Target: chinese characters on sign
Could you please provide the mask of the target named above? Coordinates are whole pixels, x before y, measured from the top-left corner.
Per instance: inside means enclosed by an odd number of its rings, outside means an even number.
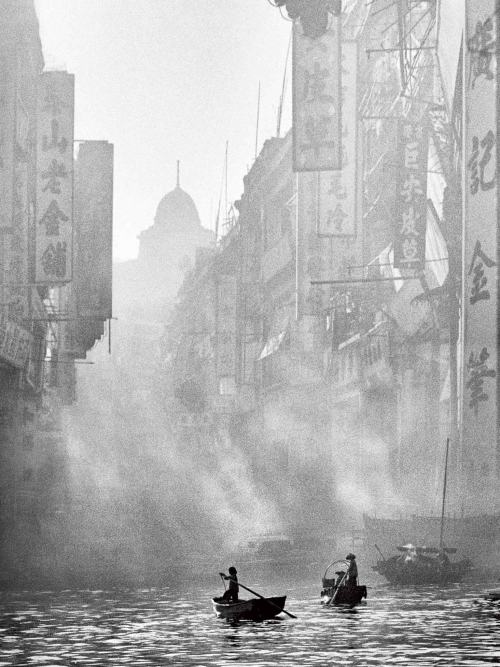
[[[311,171],[336,170],[341,168],[341,77],[340,18],[332,18],[332,26],[323,36],[313,39],[304,35],[299,21],[295,22],[293,36],[293,166],[295,171]]]
[[[472,283],[469,301],[470,305],[474,305],[477,301],[490,299],[490,293],[487,287],[488,280],[484,270],[485,267],[490,269],[496,265],[496,262],[489,258],[482,250],[480,241],[476,241],[468,273],[469,276],[472,276]]]
[[[470,194],[475,195],[480,191],[486,191],[495,187],[495,161],[492,157],[492,152],[496,143],[496,138],[491,128],[481,140],[476,136],[472,137],[471,153],[467,166],[469,172],[470,182]]]
[[[398,125],[398,180],[397,187],[394,253],[394,267],[420,270],[424,268],[425,258],[425,245],[427,202],[427,171],[428,149],[428,133],[421,123],[401,120]]]
[[[469,88],[474,89],[476,82],[479,77],[485,77],[486,80],[494,80],[494,72],[492,69],[493,60],[495,57],[496,41],[494,23],[493,17],[486,14],[476,22],[475,31],[468,39],[467,42],[469,57]]]
[[[489,400],[489,395],[485,392],[483,384],[486,378],[496,378],[496,371],[489,368],[487,362],[490,355],[484,346],[478,356],[473,352],[470,353],[469,359],[467,364],[468,378],[466,387],[469,391],[469,407],[473,410],[476,417],[478,416],[480,402]]]
[[[320,192],[318,206],[317,232],[321,236],[355,237],[356,233],[356,221],[358,190],[358,184],[356,180],[357,144],[357,128],[356,124],[357,112],[357,81],[358,51],[356,42],[342,42],[342,95],[341,99],[342,109],[342,157],[341,170],[320,174]]]
[[[27,330],[8,319],[6,312],[0,312],[0,358],[6,360],[13,365],[20,368],[24,367],[27,360],[32,342],[32,336]]]
[[[463,241],[464,245],[463,304],[464,313],[463,406],[463,436],[464,460],[471,470],[480,470],[486,463],[491,471],[495,471],[494,460],[500,467],[500,453],[497,442],[498,405],[497,398],[498,357],[497,350],[497,315],[498,303],[497,280],[498,265],[497,244],[497,111],[496,107],[497,85],[497,64],[496,60],[497,32],[496,0],[466,0],[465,64],[464,113],[465,176]],[[477,494],[485,487],[484,476],[478,472],[475,478]]]
[[[9,289],[4,291],[2,300],[7,307],[9,318],[19,322],[28,316],[29,308],[28,285],[28,235],[30,206],[28,192],[28,166],[30,158],[28,144],[29,120],[25,105],[20,97],[16,94],[15,107],[15,121],[12,201],[11,224],[10,233],[5,237],[4,256],[4,281],[9,285]]]
[[[37,283],[63,283],[72,280],[73,220],[73,124],[74,102],[74,76],[65,72],[51,72],[40,75],[38,98],[37,181],[37,207],[35,241],[35,278]]]

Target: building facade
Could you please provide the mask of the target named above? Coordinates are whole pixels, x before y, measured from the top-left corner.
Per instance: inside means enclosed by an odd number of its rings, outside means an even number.
[[[339,171],[305,172],[292,170],[293,134],[268,140],[244,180],[244,193],[236,206],[238,214],[214,253],[188,275],[178,298],[177,330],[189,322],[186,298],[200,279],[213,287],[203,339],[192,339],[205,350],[188,373],[202,395],[206,422],[217,425],[217,413],[224,404],[226,431],[231,434],[233,448],[246,452],[253,475],[275,488],[280,525],[286,532],[342,530],[358,523],[362,514],[439,513],[442,498],[446,443],[449,437],[447,512],[475,514],[499,512],[495,457],[496,439],[485,434],[481,446],[471,440],[467,406],[473,381],[492,384],[471,410],[479,413],[484,404],[496,411],[495,371],[487,360],[463,355],[473,342],[472,324],[463,328],[462,259],[464,228],[472,226],[469,202],[463,200],[462,178],[468,169],[469,201],[474,181],[472,152],[465,166],[462,148],[463,66],[464,4],[426,2],[406,4],[347,2],[342,20],[343,168]],[[472,49],[467,70],[476,77],[476,86],[490,86],[486,103],[494,109],[494,33],[492,8],[469,1],[468,10],[489,30],[488,57],[479,63]],[[496,260],[471,255],[470,281]],[[491,146],[487,156],[488,192],[494,187]],[[471,49],[480,37],[471,18],[468,44]],[[472,281],[469,290],[474,298],[478,286]],[[219,284],[225,284],[226,296],[219,295]],[[182,384],[182,369],[177,367],[178,382]]]

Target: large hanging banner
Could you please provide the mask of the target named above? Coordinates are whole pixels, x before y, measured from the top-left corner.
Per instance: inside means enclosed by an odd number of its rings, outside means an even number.
[[[484,500],[498,498],[498,488],[495,484],[495,466],[500,471],[499,446],[497,442],[498,407],[497,403],[498,343],[498,330],[497,326],[498,300],[497,284],[498,276],[497,163],[497,0],[468,0],[466,4],[466,18],[464,84],[465,123],[464,128],[464,167],[465,171],[464,220],[463,308],[464,312],[463,446],[464,470],[468,490]]]
[[[427,209],[427,168],[429,147],[428,132],[421,122],[413,122],[403,119],[398,122],[398,142],[397,146],[398,162],[398,174],[396,200],[396,210],[394,248],[394,267],[399,268],[423,270],[425,265],[425,244]]]
[[[356,41],[342,42],[342,95],[341,99],[342,109],[342,157],[341,170],[320,175],[320,187],[318,209],[317,231],[320,236],[343,237],[355,237],[357,232],[356,218],[357,214],[358,184],[356,179],[357,153],[357,85],[358,63],[358,46]]]
[[[40,76],[38,93],[37,160],[37,191],[35,245],[35,279],[37,283],[59,284],[72,280],[73,240],[73,134],[74,112],[74,76],[65,72],[47,72]]]
[[[15,150],[13,166],[12,226],[8,237],[4,255],[6,283],[10,285],[7,297],[9,317],[17,321],[22,321],[29,317],[29,286],[28,245],[29,227],[31,223],[32,205],[30,206],[29,185],[30,150],[28,138],[30,121],[26,107],[19,95],[16,95],[15,114]]]
[[[74,279],[78,317],[106,320],[112,317],[112,233],[113,211],[113,145],[105,141],[87,141],[80,144],[75,169],[75,202],[76,252],[75,256]]]
[[[293,33],[293,171],[327,171],[341,169],[342,148],[341,101],[341,60],[340,17],[330,17],[330,28],[321,37],[311,38],[304,35],[300,21],[295,21]]]
[[[3,74],[0,78],[0,228],[10,227],[12,223],[12,201],[13,179],[12,167],[14,162],[14,134],[15,112],[15,92],[13,71],[5,57],[0,57],[0,70]]]

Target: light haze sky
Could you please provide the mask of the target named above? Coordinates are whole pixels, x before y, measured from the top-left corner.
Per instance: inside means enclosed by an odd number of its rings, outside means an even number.
[[[254,158],[258,82],[262,81],[259,149],[265,139],[275,135],[277,111],[291,24],[266,0],[35,0],[39,19],[46,69],[64,69],[75,74],[75,139],[106,139],[115,144],[114,241],[115,260],[136,257],[138,233],[152,224],[158,202],[165,193],[175,187],[177,158],[181,161],[181,186],[193,197],[204,225],[213,229],[220,191],[226,139],[229,143],[228,200],[238,199],[243,189],[242,179]],[[282,129],[286,131],[290,125],[290,93],[288,89]]]

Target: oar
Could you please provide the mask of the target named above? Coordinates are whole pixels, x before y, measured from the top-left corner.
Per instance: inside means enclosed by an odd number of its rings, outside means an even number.
[[[382,557],[385,562],[386,560],[386,559],[384,555],[379,548],[377,544],[374,544],[374,546],[375,548]]]
[[[286,614],[293,619],[297,619],[297,617],[292,614],[284,609],[282,609],[277,605],[264,596],[263,596],[244,585],[237,580],[230,578],[232,577],[227,577],[227,579],[236,582],[238,585],[252,594],[266,601],[270,605],[278,609],[282,612]]]
[[[344,575],[336,587],[336,590],[334,594],[330,600],[327,604],[328,606],[330,605],[334,602],[342,584],[343,584],[348,573],[347,570],[344,574]]]

